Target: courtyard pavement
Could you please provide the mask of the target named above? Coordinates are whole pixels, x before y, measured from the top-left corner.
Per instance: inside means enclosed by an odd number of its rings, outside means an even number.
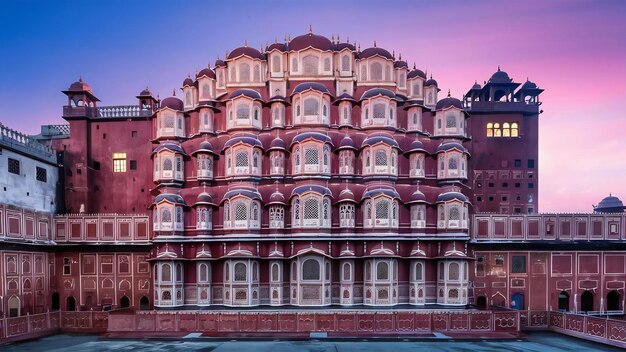
[[[153,351],[171,352],[186,351],[205,351],[224,352],[229,351],[282,352],[302,351],[313,352],[335,352],[388,351],[399,352],[418,351],[422,352],[429,351],[463,352],[514,351],[550,352],[555,351],[623,351],[620,349],[549,332],[532,332],[523,340],[482,340],[469,342],[440,339],[412,341],[404,340],[370,340],[358,339],[345,341],[335,340],[317,340],[295,341],[278,340],[268,341],[197,339],[159,340],[155,339],[147,340],[136,339],[132,340],[104,339],[89,335],[56,335],[27,342],[4,345],[0,345],[0,352],[63,352],[67,351],[74,352]]]

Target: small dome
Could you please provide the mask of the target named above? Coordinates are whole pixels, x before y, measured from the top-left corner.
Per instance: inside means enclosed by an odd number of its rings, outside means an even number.
[[[280,204],[285,205],[286,203],[285,197],[284,196],[280,191],[276,190],[276,191],[272,193],[269,199],[268,205],[271,204]]]
[[[617,197],[610,195],[600,201],[599,205],[594,208],[594,213],[623,213],[626,208],[621,200]]]
[[[306,83],[301,83],[297,85],[294,89],[292,93],[293,94],[301,93],[310,90],[312,90],[331,95],[331,94],[327,87],[320,83],[312,82],[304,82]]]
[[[204,76],[205,76],[209,78],[215,79],[215,73],[212,69],[207,67],[207,68],[202,69],[196,76],[196,78],[200,78]]]
[[[255,100],[262,100],[260,93],[254,90],[250,89],[239,89],[234,91],[228,96],[227,100],[231,100],[240,96],[245,96]]]
[[[352,202],[356,202],[354,193],[349,189],[346,188],[340,192],[338,199],[338,202],[344,202],[348,201]]]
[[[427,86],[433,86],[438,87],[438,82],[435,80],[431,78],[427,80],[424,85]]]
[[[212,197],[206,192],[202,192],[197,196],[196,201],[194,205],[201,205],[199,204],[206,205],[214,205]]]
[[[261,142],[254,136],[245,135],[243,136],[235,136],[229,139],[224,145],[224,149],[227,148],[231,147],[239,143],[242,143],[247,144],[253,147],[257,147],[263,149],[263,146]]]
[[[361,147],[363,148],[364,147],[373,145],[377,144],[381,142],[388,145],[398,149],[400,149],[399,145],[396,140],[392,137],[387,135],[374,135],[369,137],[364,140]]]
[[[426,197],[421,191],[417,190],[411,195],[409,202],[406,203],[408,204],[413,203],[426,202]]]
[[[183,101],[175,96],[171,96],[173,97],[168,97],[162,100],[160,104],[161,109],[162,108],[169,108],[173,110],[179,111],[183,111],[184,109]]]
[[[448,98],[441,99],[436,105],[436,110],[439,110],[447,108],[451,106],[453,106],[460,109],[463,109],[463,103],[458,99],[451,97],[446,97]]]
[[[270,146],[268,150],[286,150],[286,144],[283,139],[282,139],[278,136],[272,140],[270,144]]]
[[[521,89],[523,90],[527,90],[536,89],[538,88],[536,84],[535,83],[528,80],[522,85]]]
[[[296,195],[300,195],[304,194],[308,192],[314,192],[322,195],[323,196],[328,196],[332,197],[332,192],[326,187],[318,185],[303,185],[294,188],[291,193],[291,197],[290,198]]]
[[[351,43],[347,43],[343,42],[345,43],[340,43],[336,45],[336,50],[339,51],[346,49],[346,48],[352,51],[356,51],[356,47],[352,44]]]
[[[83,79],[81,77],[79,80],[71,84],[69,88],[68,87],[68,91],[78,92],[79,91],[83,91],[92,92],[92,91],[89,85],[81,80]]]
[[[459,192],[457,192],[451,191],[453,192],[449,192],[441,193],[437,198],[437,203],[442,202],[444,202],[452,200],[459,200],[463,202],[468,202],[468,198],[463,194]]]
[[[393,56],[386,50],[378,47],[373,47],[365,49],[360,53],[358,54],[357,58],[360,59],[364,59],[378,55],[386,59],[393,60],[394,60]]]
[[[394,68],[408,68],[408,64],[404,61],[396,61],[394,64]]]
[[[392,99],[397,99],[396,94],[389,90],[384,88],[373,88],[364,92],[361,97],[360,100],[368,99],[374,97],[381,95],[384,96],[388,97]]]
[[[289,42],[289,51],[299,51],[310,47],[324,51],[333,51],[334,47],[331,41],[327,38],[323,36],[314,34],[310,32],[306,34],[296,37]]]
[[[173,143],[169,142],[167,142],[159,145],[153,150],[152,154],[154,154],[160,152],[160,151],[165,149],[178,154],[186,155],[186,154],[183,148],[178,144]]]
[[[408,150],[407,149],[406,153],[410,153],[420,151],[425,152],[424,146],[422,142],[417,139],[412,142],[411,143]]]
[[[295,143],[299,143],[308,139],[313,139],[321,142],[331,144],[332,146],[332,141],[330,137],[324,134],[317,132],[305,132],[299,134],[292,139],[292,144]]]
[[[196,150],[191,154],[194,155],[200,153],[207,153],[216,154],[211,143],[207,141],[202,141],[204,142],[201,142],[197,150]]]
[[[182,86],[184,87],[188,86],[192,86],[194,85],[194,81],[189,77],[187,77],[183,82]]]
[[[481,85],[476,82],[475,83],[474,85],[473,85],[471,89],[474,90],[480,90],[482,89]]]
[[[373,198],[379,195],[385,195],[389,197],[397,199],[401,199],[400,195],[398,193],[395,189],[391,188],[376,188],[378,189],[374,189],[366,191],[363,195],[362,200],[364,200],[369,198]]]
[[[157,195],[151,206],[155,206],[163,201],[167,201],[174,204],[179,205],[186,205],[184,201],[183,197],[177,194],[165,193],[164,193]]]
[[[266,52],[277,50],[281,52],[286,52],[287,50],[287,46],[283,43],[272,43],[266,50]]]
[[[505,71],[501,71],[499,66],[498,69],[491,77],[488,81],[490,83],[510,83],[513,81],[512,80]]]
[[[350,149],[357,150],[356,146],[353,140],[347,134],[341,141],[339,146],[337,149],[337,150],[346,149]]]
[[[336,105],[342,101],[349,101],[353,103],[356,103],[356,101],[353,96],[352,96],[346,92],[343,93],[337,97],[333,103],[334,104]]]
[[[225,67],[226,65],[224,61],[220,59],[216,59],[214,66],[217,67]]]
[[[443,152],[454,149],[456,149],[464,153],[467,153],[467,149],[461,144],[457,142],[446,142],[441,144],[437,147],[436,153],[437,152],[438,153]]]
[[[243,56],[247,56],[253,59],[265,60],[265,59],[264,55],[259,52],[258,50],[251,47],[245,46],[234,49],[228,56],[227,59],[234,59],[243,55]]]
[[[424,72],[418,69],[412,69],[407,75],[407,79],[415,78],[416,77],[420,77],[424,79],[426,79],[426,76]]]
[[[139,96],[152,96],[152,94],[150,90],[147,87],[139,93]]]

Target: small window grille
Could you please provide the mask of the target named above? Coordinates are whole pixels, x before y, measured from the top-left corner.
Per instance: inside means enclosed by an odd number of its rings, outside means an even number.
[[[375,159],[376,163],[376,166],[387,166],[388,164],[386,151],[384,150],[378,150],[376,153]]]
[[[247,207],[245,203],[241,201],[240,201],[235,204],[235,221],[243,221],[247,220]]]
[[[236,155],[236,167],[249,167],[248,154],[247,152],[241,152]]]
[[[37,167],[36,168],[36,179],[39,181],[43,182],[47,182],[47,171],[45,168]]]
[[[314,198],[310,198],[305,201],[304,206],[304,219],[319,219],[319,203],[317,199]]]

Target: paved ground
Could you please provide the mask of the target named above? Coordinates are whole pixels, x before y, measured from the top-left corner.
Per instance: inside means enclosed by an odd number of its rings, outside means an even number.
[[[228,351],[281,352],[303,351],[312,352],[320,352],[331,351],[335,352],[388,351],[398,352],[419,351],[479,352],[490,351],[529,351],[536,352],[565,351],[569,352],[580,351],[621,351],[620,349],[593,343],[549,332],[538,332],[530,334],[526,340],[501,341],[491,340],[468,342],[444,340],[422,341],[368,341],[362,340],[340,341],[325,341],[321,340],[301,341],[219,341],[212,340],[203,341],[199,339],[170,341],[164,340],[122,340],[100,339],[95,336],[84,336],[58,335],[27,342],[0,346],[0,351],[5,352],[23,351],[42,352],[81,352],[154,351],[170,352],[187,351],[205,351],[224,352]]]

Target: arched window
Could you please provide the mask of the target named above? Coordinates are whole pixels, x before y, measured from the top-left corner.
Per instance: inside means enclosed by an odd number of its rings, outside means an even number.
[[[280,54],[274,54],[276,55],[272,55],[272,71],[275,73],[280,73],[281,69],[280,67],[281,65],[281,58]]]
[[[511,131],[510,136],[513,137],[519,137],[519,130],[518,123],[512,123],[511,126]]]
[[[451,206],[449,212],[449,220],[460,220],[460,211],[458,206]]]
[[[300,214],[300,203],[299,199],[295,199],[293,205],[293,212],[294,222],[298,224],[299,224],[299,220],[301,219]]]
[[[375,103],[373,106],[373,118],[381,118],[381,119],[386,117],[385,114],[385,104],[381,103]]]
[[[279,266],[277,263],[273,263],[271,269],[271,281],[275,282],[280,281],[279,274]]]
[[[325,220],[325,221],[330,219],[330,203],[328,199],[326,197],[323,201],[323,220]]]
[[[381,81],[383,78],[382,67],[381,63],[377,62],[373,62],[370,66],[370,80],[375,81]]]
[[[324,71],[329,72],[327,71],[331,71],[331,63],[330,58],[325,58],[324,61]]]
[[[423,267],[422,263],[419,263],[419,262],[415,264],[414,280],[416,281],[420,281],[423,280]]]
[[[311,220],[315,219],[315,220],[319,219],[319,203],[317,199],[315,198],[309,197],[304,203],[304,214],[303,218],[306,220],[310,219]]]
[[[362,81],[367,80],[367,69],[365,65],[362,65],[361,68],[361,76],[360,78]]]
[[[298,61],[296,57],[295,56],[292,60],[292,68],[291,66],[292,71],[296,72],[297,70],[298,72]]]
[[[167,158],[167,157],[163,159],[163,171],[172,171],[173,169],[173,164],[171,158]]]
[[[255,64],[254,67],[254,82],[261,82],[261,67],[259,64]]]
[[[202,86],[202,99],[209,99],[210,97],[210,88],[209,84],[205,83]]]
[[[348,55],[343,55],[341,61],[342,59],[341,63],[342,71],[350,71],[350,59]]]
[[[259,219],[259,208],[257,203],[255,202],[252,203],[251,216],[251,220],[256,221],[260,220]]]
[[[370,281],[371,279],[371,263],[369,260],[365,262],[365,279],[366,281]]]
[[[380,149],[376,151],[375,158],[376,166],[387,166],[388,164],[387,155],[387,151],[382,149]]]
[[[498,123],[494,123],[493,128],[494,128],[493,132],[493,136],[496,137],[501,137],[502,135],[502,130],[500,128],[500,124]]]
[[[170,282],[172,278],[171,277],[171,265],[169,264],[162,264],[161,269],[161,281],[164,282]]]
[[[250,117],[250,111],[249,104],[247,103],[241,103],[237,105],[237,119],[249,119]]]
[[[235,264],[234,269],[234,281],[239,282],[246,282],[247,280],[247,266],[244,262],[239,262]]]
[[[416,81],[413,85],[413,95],[415,96],[419,96],[421,93],[420,88],[420,84],[417,82]]]
[[[453,114],[449,114],[447,115],[446,116],[446,128],[456,128],[457,126],[456,116]]]
[[[247,152],[240,152],[236,154],[236,161],[235,163],[236,167],[249,167],[248,154]]]
[[[378,262],[377,265],[377,275],[376,279],[379,280],[388,280],[389,278],[389,266],[387,262]]]
[[[164,222],[172,222],[172,216],[171,211],[167,208],[163,208],[162,212],[161,213],[161,221]]]
[[[389,201],[386,199],[381,199],[376,202],[376,210],[375,214],[376,216],[376,220],[386,219],[388,220],[390,216],[389,215]]]
[[[317,56],[313,55],[307,55],[302,58],[303,69],[303,73],[307,75],[317,75],[319,70],[319,59]]]
[[[344,263],[343,268],[343,280],[346,281],[350,281],[351,279],[351,265],[348,263]]]
[[[182,223],[183,221],[183,211],[182,207],[176,207],[176,222],[178,223]]]
[[[248,217],[248,211],[246,203],[242,201],[237,201],[235,204],[234,208],[235,214],[234,219],[235,217],[235,221],[247,221]]]
[[[315,259],[308,259],[303,262],[302,267],[302,281],[311,280],[320,280],[321,276],[321,269],[319,261]]]
[[[449,280],[459,280],[459,264],[454,262],[449,264],[448,273]]]
[[[319,163],[319,158],[318,149],[316,148],[306,148],[305,150],[304,163],[306,165],[318,165]]]
[[[486,133],[487,137],[493,137],[494,135],[493,127],[493,123],[487,123],[486,129]]]
[[[458,162],[456,157],[455,156],[451,156],[449,159],[448,164],[448,169],[454,170],[458,169]]]
[[[250,82],[250,66],[248,63],[242,62],[243,63],[239,63],[238,67],[239,71],[239,82]]]
[[[503,137],[509,137],[511,136],[510,125],[508,122],[504,122],[506,123],[503,123],[503,127],[502,134]]]
[[[208,282],[209,280],[208,269],[208,265],[204,263],[200,263],[199,268],[199,278],[198,278],[200,282]]]
[[[306,116],[310,116],[319,115],[319,100],[313,97],[312,97],[305,99],[303,103],[304,107],[304,115]]]
[[[444,264],[445,263],[441,262],[439,264],[439,280],[444,280]]]

